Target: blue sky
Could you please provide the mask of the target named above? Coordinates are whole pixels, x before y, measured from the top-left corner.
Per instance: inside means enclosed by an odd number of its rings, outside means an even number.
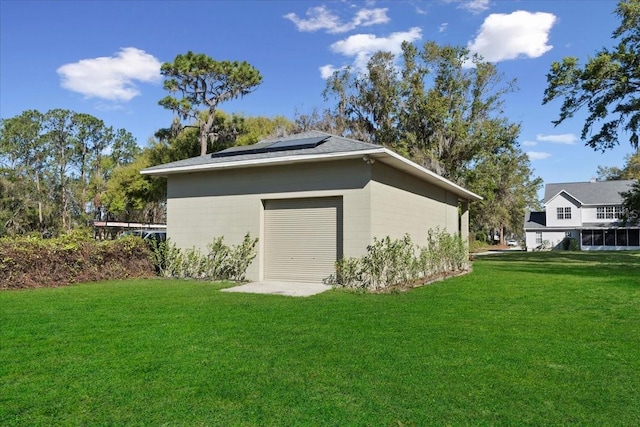
[[[284,115],[292,119],[296,111],[309,112],[313,107],[324,107],[322,96],[326,73],[344,66],[363,64],[375,49],[397,51],[403,39],[419,44],[429,41],[466,46],[498,65],[506,80],[516,78],[519,90],[505,98],[505,115],[523,126],[519,141],[531,159],[535,174],[546,182],[587,181],[596,174],[597,165],[623,166],[625,156],[632,151],[625,138],[618,148],[602,154],[587,147],[579,140],[583,115],[556,127],[550,122],[557,117],[560,103],[541,106],[549,65],[567,55],[585,59],[603,46],[612,46],[611,33],[618,24],[615,1],[438,0],[426,1],[273,1],[269,0],[205,1],[38,1],[0,0],[0,118],[12,117],[28,109],[64,108],[95,115],[114,127],[130,130],[143,147],[155,131],[171,123],[171,114],[156,104],[164,95],[159,66],[190,50],[221,60],[246,60],[260,71],[265,80],[253,94],[219,106],[223,111],[265,116]]]

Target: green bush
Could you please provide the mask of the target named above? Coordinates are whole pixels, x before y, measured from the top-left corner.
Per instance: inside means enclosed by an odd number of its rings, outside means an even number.
[[[75,231],[52,239],[42,239],[34,236],[16,237],[7,237],[0,239],[0,289],[61,286],[73,283],[114,279],[145,277],[150,277],[155,274],[150,251],[145,242],[138,238],[129,238],[112,241],[94,241],[86,231]]]
[[[577,239],[568,237],[565,237],[562,242],[562,249],[564,250],[575,251],[579,250],[579,247]]]
[[[468,250],[461,237],[437,230],[428,230],[428,242],[426,247],[419,247],[413,244],[409,235],[405,235],[402,239],[392,240],[388,237],[379,240],[374,238],[374,244],[367,246],[367,254],[360,258],[343,258],[336,263],[336,273],[326,279],[325,283],[340,287],[373,291],[384,289],[396,285],[410,285],[416,282],[424,282],[451,272],[462,271],[469,269]]]
[[[183,249],[178,248],[170,241],[157,243],[154,247],[154,262],[160,275],[167,277],[218,280],[228,280],[241,281],[245,279],[246,270],[256,256],[255,247],[259,239],[254,239],[247,233],[240,245],[230,246],[225,245],[222,237],[215,238],[207,247],[207,255],[195,248]]]

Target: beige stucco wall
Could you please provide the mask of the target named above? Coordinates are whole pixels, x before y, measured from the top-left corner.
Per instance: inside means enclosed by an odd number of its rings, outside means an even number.
[[[450,192],[378,162],[371,165],[358,159],[235,169],[172,175],[168,177],[167,227],[169,239],[181,248],[195,247],[204,251],[213,238],[223,235],[227,244],[239,244],[246,233],[259,238],[258,255],[247,272],[247,280],[260,280],[264,278],[264,211],[263,200],[274,199],[341,196],[343,205],[343,256],[356,257],[364,255],[374,236],[399,238],[408,232],[416,244],[425,245],[428,230],[439,227],[453,234],[458,233],[458,197]]]
[[[258,255],[247,272],[248,280],[263,280],[263,200],[287,198],[343,196],[343,250],[345,256],[361,256],[370,242],[371,231],[369,182],[371,170],[361,159],[353,160],[249,168],[187,174],[172,175],[168,177],[167,227],[169,239],[181,248],[195,247],[204,251],[214,237],[224,236],[227,244],[238,244],[247,232],[260,239]]]
[[[458,197],[437,186],[427,183],[415,177],[399,171],[381,163],[377,162],[373,164],[371,188],[371,219],[372,237],[382,238],[388,235],[391,239],[400,238],[409,233],[414,243],[422,246],[427,243],[428,230],[439,228],[451,234],[457,234],[459,225],[458,210]]]

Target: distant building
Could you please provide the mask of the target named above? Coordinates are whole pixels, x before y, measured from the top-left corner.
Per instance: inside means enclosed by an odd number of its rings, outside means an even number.
[[[575,239],[581,250],[640,250],[640,226],[623,226],[621,219],[623,198],[620,193],[630,190],[634,180],[604,181],[594,181],[588,182],[546,184],[544,197],[545,212],[527,212],[525,220],[526,247],[528,251],[543,247],[550,249],[562,249],[566,238]]]

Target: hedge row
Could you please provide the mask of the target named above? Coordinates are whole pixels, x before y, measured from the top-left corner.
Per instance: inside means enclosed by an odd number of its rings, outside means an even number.
[[[116,279],[150,277],[156,275],[150,251],[145,242],[138,238],[132,237],[109,241],[96,241],[82,234],[76,233],[53,239],[43,239],[32,237],[0,238],[0,289],[10,289],[60,286],[74,283]]]

